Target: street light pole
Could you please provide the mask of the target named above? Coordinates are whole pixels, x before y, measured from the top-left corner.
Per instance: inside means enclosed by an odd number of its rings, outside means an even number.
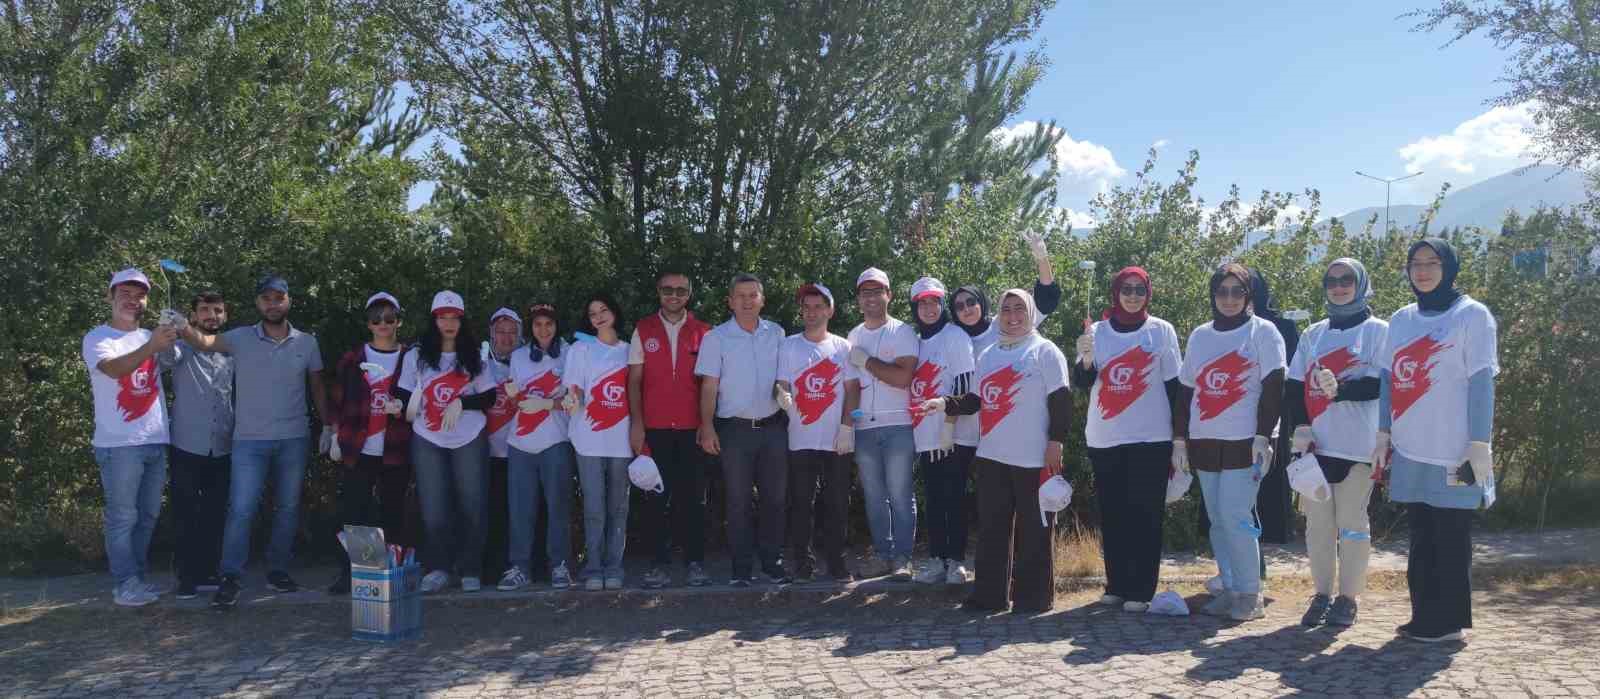
[[[1393,183],[1416,177],[1422,175],[1422,171],[1417,172],[1403,177],[1395,178],[1384,178],[1373,176],[1357,170],[1356,174],[1385,184],[1385,235],[1388,236],[1392,230],[1392,222],[1390,218],[1390,203],[1391,199],[1390,192]]]

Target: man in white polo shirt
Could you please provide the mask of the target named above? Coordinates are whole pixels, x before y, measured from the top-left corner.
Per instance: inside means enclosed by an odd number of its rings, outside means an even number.
[[[772,584],[784,584],[790,580],[781,563],[786,507],[787,463],[787,416],[775,399],[780,346],[785,338],[783,328],[759,316],[764,304],[763,284],[755,275],[738,274],[730,286],[729,305],[734,317],[711,330],[703,339],[694,372],[702,378],[698,443],[707,454],[720,455],[726,487],[728,537],[732,550],[731,586],[749,586],[755,537],[751,530],[752,486],[760,487],[759,550],[761,569]]]
[[[857,276],[857,297],[864,320],[847,335],[852,348],[847,380],[859,397],[859,405],[845,405],[846,415],[858,408],[862,412],[854,427],[854,446],[868,521],[880,565],[863,570],[863,577],[876,577],[887,573],[898,579],[909,580],[912,573],[910,564],[916,524],[913,472],[915,450],[908,390],[914,376],[920,344],[915,328],[888,315],[891,296],[888,274],[872,266]]]
[[[104,522],[105,544],[115,585],[112,598],[118,606],[142,606],[157,600],[158,591],[143,580],[148,570],[148,549],[162,502],[162,488],[166,478],[169,435],[165,400],[155,355],[172,349],[178,335],[170,321],[149,331],[138,326],[147,306],[150,281],[139,269],[127,268],[113,275],[108,286],[109,321],[91,330],[82,341],[81,352],[88,369],[94,405],[93,457],[99,467],[105,499]]]

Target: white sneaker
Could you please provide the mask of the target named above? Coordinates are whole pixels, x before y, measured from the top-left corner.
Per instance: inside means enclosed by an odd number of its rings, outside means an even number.
[[[497,585],[497,589],[501,591],[515,591],[520,590],[529,584],[526,576],[519,567],[514,565],[507,569]]]
[[[430,594],[437,593],[445,589],[449,585],[451,577],[449,573],[443,570],[434,570],[423,577],[420,586],[420,591],[425,594]]]
[[[604,588],[604,580],[602,576],[598,575],[593,575],[585,580],[585,591],[602,591]]]
[[[946,584],[959,585],[968,583],[971,579],[971,575],[962,562],[953,560],[946,560]]]
[[[157,597],[159,597],[168,591],[165,587],[156,583],[150,583],[148,582],[144,584],[145,590]]]
[[[1235,620],[1245,621],[1263,618],[1265,614],[1262,602],[1262,596],[1257,593],[1235,593],[1230,616]]]
[[[481,590],[481,579],[475,576],[466,576],[461,579],[461,585],[463,592],[477,592]]]
[[[551,577],[551,584],[554,589],[567,589],[572,586],[572,579],[569,571],[565,563],[560,563],[552,570]]]
[[[1122,606],[1123,610],[1127,612],[1142,613],[1148,611],[1150,606],[1149,602],[1125,601]]]
[[[946,576],[946,565],[943,559],[934,558],[927,561],[923,564],[922,570],[915,575],[914,581],[923,584],[937,584],[943,582]]]
[[[142,581],[137,578],[131,578],[114,588],[113,600],[116,605],[130,607],[141,607],[157,601],[158,597],[149,590]]]
[[[1204,584],[1205,590],[1210,594],[1214,596],[1221,595],[1225,590],[1221,577],[1217,575],[1206,580]]]
[[[1123,604],[1124,599],[1118,596],[1107,593],[1102,595],[1097,601],[1096,604],[1104,606],[1118,606]]]
[[[909,557],[902,557],[895,560],[891,571],[889,575],[892,580],[899,582],[908,581],[912,578],[913,574]]]

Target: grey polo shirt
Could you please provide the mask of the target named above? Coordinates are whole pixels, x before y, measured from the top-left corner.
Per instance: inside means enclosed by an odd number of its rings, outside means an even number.
[[[733,318],[711,329],[703,338],[695,369],[696,375],[718,378],[718,395],[715,416],[719,418],[761,419],[770,416],[779,409],[773,397],[773,386],[777,376],[779,351],[786,334],[781,327],[765,319],[760,319],[754,332],[746,332]]]
[[[235,422],[234,397],[234,358],[227,353],[198,351],[180,340],[173,348],[156,356],[162,367],[171,373],[174,401],[171,411],[171,442],[173,446],[188,453],[206,456],[230,455]]]
[[[288,335],[281,341],[270,338],[259,324],[226,331],[223,337],[236,363],[236,409],[235,440],[271,440],[309,437],[307,394],[307,377],[309,372],[322,370],[323,366],[316,336],[299,331],[290,324]]]

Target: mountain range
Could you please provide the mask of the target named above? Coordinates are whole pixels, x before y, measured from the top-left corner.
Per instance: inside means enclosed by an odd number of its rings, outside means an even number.
[[[1525,216],[1541,207],[1562,208],[1580,204],[1587,200],[1585,176],[1580,172],[1547,165],[1535,165],[1510,171],[1449,193],[1445,198],[1431,228],[1477,227],[1488,233],[1499,233],[1506,213],[1514,210]],[[1338,216],[1349,231],[1360,232],[1369,220],[1376,218],[1374,230],[1382,231],[1383,206],[1360,208]],[[1397,229],[1416,225],[1427,206],[1398,204],[1390,206],[1390,218]]]

